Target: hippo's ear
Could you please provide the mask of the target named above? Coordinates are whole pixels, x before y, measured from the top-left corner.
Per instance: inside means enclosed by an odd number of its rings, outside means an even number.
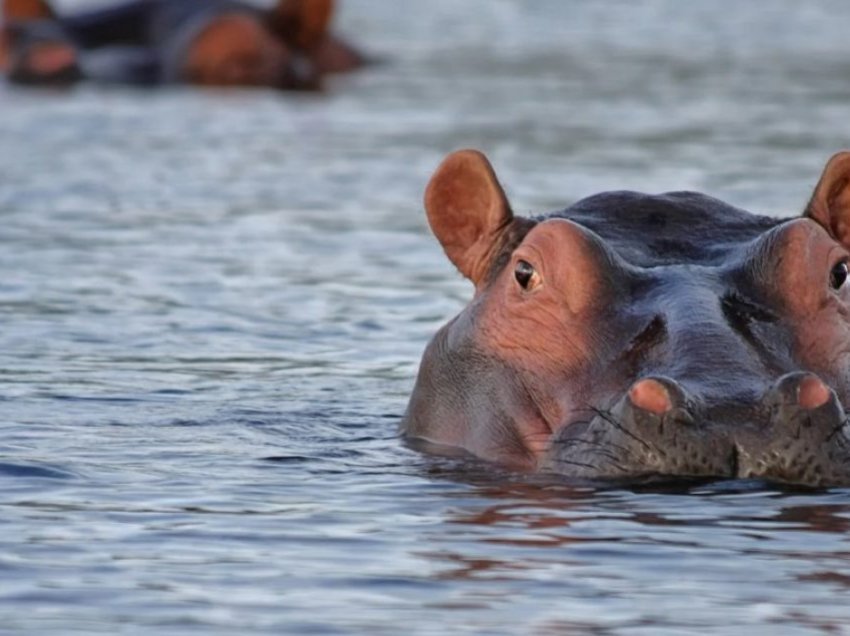
[[[446,157],[432,177],[427,187],[424,201],[429,223],[450,261],[459,269],[461,273],[477,285],[486,275],[500,237],[513,218],[508,201],[487,158],[480,152],[473,150],[459,150]]]
[[[850,152],[844,151],[833,155],[827,163],[804,215],[819,223],[836,240],[850,249]]]

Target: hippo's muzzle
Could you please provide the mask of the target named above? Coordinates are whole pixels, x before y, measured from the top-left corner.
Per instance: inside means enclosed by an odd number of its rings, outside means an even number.
[[[691,396],[676,382],[664,377],[651,377],[640,380],[609,410],[591,409],[587,419],[569,424],[553,439],[551,449],[542,464],[545,470],[579,478],[633,479],[672,475],[688,478],[753,478],[812,486],[821,486],[850,483],[850,425],[835,393],[812,373],[795,372],[783,376],[757,401],[746,409],[725,409],[721,406],[710,407]],[[748,421],[734,421],[735,416],[746,417]]]

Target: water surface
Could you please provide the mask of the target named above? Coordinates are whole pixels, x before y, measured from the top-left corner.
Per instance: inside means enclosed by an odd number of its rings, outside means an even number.
[[[285,96],[270,92],[171,90],[154,93],[84,86],[69,92],[0,89],[0,620],[4,633],[414,634],[795,634],[850,633],[850,498],[847,490],[797,491],[741,482],[674,489],[602,489],[543,482],[472,461],[427,457],[403,445],[396,433],[423,347],[436,328],[462,307],[472,290],[454,271],[427,230],[420,204],[423,187],[442,155],[460,146],[479,147],[490,155],[518,212],[544,212],[604,189],[699,189],[756,212],[789,215],[801,211],[828,155],[849,144],[850,65],[842,2],[588,2],[477,0],[406,3],[347,1],[339,27],[390,62],[332,84],[325,96]]]

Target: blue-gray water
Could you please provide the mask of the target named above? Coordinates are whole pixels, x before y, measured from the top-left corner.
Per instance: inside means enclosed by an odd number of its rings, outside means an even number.
[[[0,632],[22,634],[717,634],[850,634],[850,491],[785,492],[763,484],[719,484],[678,491],[572,488],[504,473],[482,463],[430,458],[405,447],[395,434],[425,342],[471,295],[427,231],[420,203],[423,187],[442,155],[456,147],[475,146],[489,153],[519,212],[544,212],[604,189],[700,189],[757,212],[788,215],[801,210],[829,154],[850,144],[850,55],[845,2],[588,2],[484,0],[410,2],[347,0],[339,28],[389,63],[333,83],[327,96],[295,97],[265,92],[141,91],[84,87],[69,92],[0,90]]]

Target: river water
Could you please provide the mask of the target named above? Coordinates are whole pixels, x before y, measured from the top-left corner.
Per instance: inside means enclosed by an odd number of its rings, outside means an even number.
[[[357,76],[337,79],[322,96],[176,89],[156,92],[84,86],[69,92],[0,89],[0,632],[20,634],[850,634],[850,490],[802,491],[739,481],[662,490],[578,487],[509,474],[477,461],[428,457],[405,446],[396,433],[424,344],[435,330],[462,307],[472,293],[430,237],[421,208],[421,192],[442,155],[458,147],[478,147],[490,155],[519,213],[543,213],[604,189],[699,189],[756,212],[786,215],[800,212],[829,154],[850,144],[850,52],[843,1],[761,2],[438,0],[412,3],[349,0],[338,27],[386,62]]]

